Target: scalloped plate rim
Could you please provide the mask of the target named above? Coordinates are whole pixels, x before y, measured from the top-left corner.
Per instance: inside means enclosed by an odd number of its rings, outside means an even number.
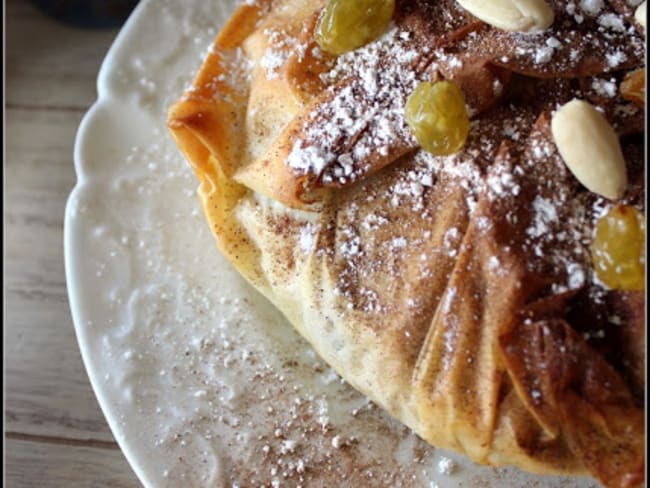
[[[90,347],[87,343],[87,331],[81,320],[82,310],[76,279],[78,263],[74,257],[74,212],[78,197],[91,181],[90,175],[84,168],[83,142],[88,136],[92,123],[101,109],[117,98],[117,94],[109,89],[109,73],[113,67],[118,53],[126,48],[131,31],[139,25],[148,5],[156,0],[141,0],[118,33],[102,62],[96,81],[97,97],[84,115],[76,132],[73,153],[74,167],[77,180],[68,197],[65,208],[63,240],[65,275],[69,305],[76,336],[83,363],[97,401],[113,435],[126,459],[141,483],[146,486],[153,486],[128,442],[118,435],[117,420],[109,407],[109,401],[99,384],[99,380],[94,373],[93,361],[90,355]]]

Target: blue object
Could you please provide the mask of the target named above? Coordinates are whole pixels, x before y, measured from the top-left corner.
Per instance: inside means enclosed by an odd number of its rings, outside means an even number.
[[[64,23],[80,27],[89,28],[113,28],[121,26],[128,17],[138,2],[137,0],[32,0],[33,4],[46,14]]]

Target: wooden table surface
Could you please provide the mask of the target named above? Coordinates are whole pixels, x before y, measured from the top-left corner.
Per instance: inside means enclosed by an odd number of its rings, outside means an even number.
[[[5,244],[5,487],[136,487],[141,485],[117,445],[94,396],[79,351],[69,309],[64,272],[63,247],[63,221],[66,199],[75,182],[73,151],[75,133],[83,115],[96,98],[95,82],[100,65],[118,30],[87,30],[65,26],[44,16],[25,0],[7,0],[6,5],[6,39],[5,212],[4,216]]]

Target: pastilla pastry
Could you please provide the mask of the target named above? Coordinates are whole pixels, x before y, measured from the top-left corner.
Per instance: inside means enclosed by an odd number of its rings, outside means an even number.
[[[337,373],[433,445],[462,452],[478,463],[516,466],[535,473],[589,475],[614,488],[644,485],[645,300],[644,296],[645,242],[644,193],[645,17],[636,1],[469,0],[253,0],[242,3],[216,39],[193,84],[169,112],[169,128],[200,180],[199,197],[222,254],[287,317]]]

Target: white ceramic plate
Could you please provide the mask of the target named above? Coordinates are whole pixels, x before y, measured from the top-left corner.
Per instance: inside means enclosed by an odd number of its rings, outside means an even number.
[[[195,195],[196,181],[172,141],[165,125],[166,108],[189,84],[215,34],[234,8],[234,1],[176,0],[142,1],[111,48],[98,77],[98,99],[81,123],[76,141],[75,160],[78,182],[70,197],[65,216],[65,260],[70,303],[81,351],[93,388],[114,435],[143,484],[150,487],[237,486],[378,486],[451,487],[596,486],[592,481],[537,477],[511,469],[480,468],[463,457],[431,448],[373,406],[325,366],[276,311],[233,271],[217,252]]]

